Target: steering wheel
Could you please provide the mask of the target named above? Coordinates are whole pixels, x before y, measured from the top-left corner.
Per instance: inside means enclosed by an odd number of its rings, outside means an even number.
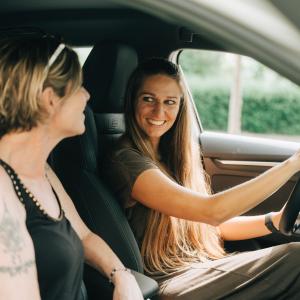
[[[299,212],[300,208],[300,179],[298,179],[298,180],[292,191],[283,211],[281,219],[279,225],[279,229],[282,234],[290,236],[296,236],[300,237],[300,216]]]

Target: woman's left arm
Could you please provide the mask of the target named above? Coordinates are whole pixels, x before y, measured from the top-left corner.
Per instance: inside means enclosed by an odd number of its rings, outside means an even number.
[[[72,226],[82,241],[84,249],[84,255],[87,263],[99,271],[109,279],[113,269],[124,269],[124,266],[117,256],[107,244],[106,242],[97,235],[90,231],[80,217],[72,201],[64,189],[60,181],[48,164],[46,168],[47,175],[51,184],[59,197],[61,203],[66,215]],[[115,287],[114,292],[114,300],[134,300],[142,300],[143,298],[137,283],[133,275],[125,271],[119,271],[114,273],[112,281]]]
[[[219,225],[220,234],[223,240],[233,241],[236,240],[242,240],[260,237],[271,233],[265,225],[265,215],[259,215],[257,216],[241,216],[235,217]],[[272,220],[274,225],[278,230],[279,226],[279,222],[281,217],[282,211],[272,213]]]

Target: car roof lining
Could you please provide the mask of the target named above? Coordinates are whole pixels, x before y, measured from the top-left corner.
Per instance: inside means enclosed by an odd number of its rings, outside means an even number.
[[[299,82],[298,69],[298,62],[291,56],[283,57],[280,50],[261,37],[260,38],[260,48],[253,47],[252,38],[253,34],[241,29],[238,34],[226,31],[226,39],[216,33],[210,34],[211,26],[207,29],[208,23],[204,19],[205,27],[202,23],[196,26],[185,18],[181,17],[177,19],[171,14],[164,14],[166,9],[160,13],[154,13],[147,7],[142,11],[139,7],[129,8],[132,2],[123,4],[121,0],[116,1],[80,0],[45,0],[37,3],[36,1],[10,0],[0,4],[0,29],[5,27],[30,26],[35,26],[52,33],[58,33],[64,37],[66,42],[74,46],[91,46],[98,42],[107,40],[127,44],[135,48],[140,58],[152,56],[160,56],[167,57],[174,51],[186,48],[227,51],[252,56],[295,82]],[[189,27],[191,32],[196,31],[190,40],[181,37],[182,26]],[[229,23],[228,28],[232,29],[233,24]],[[213,30],[218,30],[218,24]],[[267,51],[273,55],[266,55]]]
[[[141,12],[131,9],[108,9],[104,9],[89,9],[79,10],[75,9],[67,10],[31,11],[13,12],[5,13],[1,10],[0,17],[0,28],[30,26],[38,27],[46,31],[53,33],[58,33],[64,37],[67,42],[75,46],[79,46],[92,45],[103,40],[115,40],[119,42],[123,41],[138,48],[147,46],[150,52],[161,56],[163,51],[170,53],[176,49],[185,48],[197,48],[221,50],[223,48],[216,43],[198,34],[195,34],[188,30],[184,30],[193,38],[187,40],[186,37],[181,37],[182,27],[178,26]],[[161,43],[164,50],[160,51],[159,46]]]
[[[14,12],[22,12],[35,11],[40,10],[49,11],[57,9],[62,10],[69,10],[75,8],[79,10],[87,8],[93,9],[97,9],[116,8],[121,7],[123,5],[117,4],[113,1],[109,0],[83,0],[85,1],[79,0],[64,1],[58,0],[45,0],[41,1],[33,0],[12,0],[8,1],[2,1],[0,5],[1,12],[7,13]]]

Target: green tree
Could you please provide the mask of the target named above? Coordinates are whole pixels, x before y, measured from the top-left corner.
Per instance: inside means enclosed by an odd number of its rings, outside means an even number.
[[[219,53],[215,52],[206,51],[192,50],[184,50],[180,55],[180,64],[182,68],[185,73],[189,73],[207,76],[215,74],[219,72],[220,67],[222,63],[222,58]]]

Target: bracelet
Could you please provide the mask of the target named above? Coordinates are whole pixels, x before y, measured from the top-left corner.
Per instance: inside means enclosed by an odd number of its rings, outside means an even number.
[[[123,271],[127,272],[131,274],[131,270],[125,267],[121,268],[113,268],[109,276],[109,283],[113,284],[113,280],[115,273],[119,271]]]
[[[271,212],[265,215],[265,225],[270,232],[271,230],[271,233],[277,233],[281,232],[274,226],[274,224],[272,220],[273,213]]]

